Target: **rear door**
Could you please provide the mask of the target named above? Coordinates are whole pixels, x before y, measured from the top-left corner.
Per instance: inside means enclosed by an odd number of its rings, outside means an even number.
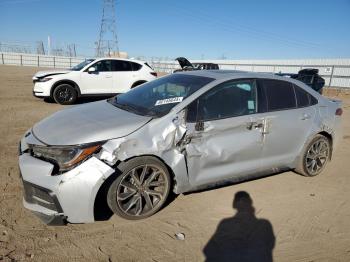
[[[225,180],[239,180],[248,174],[254,173],[259,171],[261,166],[262,142],[262,125],[263,121],[257,112],[257,98],[256,81],[253,79],[244,79],[242,80],[234,80],[218,85],[207,92],[189,105],[187,113],[187,133],[185,139],[186,147],[185,145],[188,168],[190,182],[192,186],[199,186],[211,183],[221,182]]]
[[[132,66],[130,62],[125,60],[112,60],[113,82],[114,82],[112,87],[110,91],[110,93],[122,93],[126,92],[130,89],[136,78],[137,74],[137,73],[133,71]]]
[[[263,115],[266,122],[266,128],[263,137],[263,160],[262,165],[264,169],[269,168],[277,168],[292,165],[295,159],[300,152],[312,128],[312,122],[315,117],[316,110],[313,105],[318,102],[309,94],[304,90],[287,81],[268,79],[260,79],[259,84],[265,97],[266,111]]]

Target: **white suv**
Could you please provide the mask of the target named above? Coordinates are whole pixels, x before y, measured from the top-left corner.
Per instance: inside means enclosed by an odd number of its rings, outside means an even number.
[[[51,98],[60,104],[73,104],[79,96],[93,96],[102,95],[106,96],[114,94],[127,92],[128,90],[141,84],[152,80],[156,78],[157,74],[146,62],[133,60],[112,58],[104,58],[100,59],[89,59],[68,70],[55,70],[36,73],[33,78],[34,86],[33,95],[37,97],[47,98]]]

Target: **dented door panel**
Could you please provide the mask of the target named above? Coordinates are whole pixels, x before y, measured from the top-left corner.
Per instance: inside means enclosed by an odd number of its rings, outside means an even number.
[[[279,168],[279,167],[292,165],[299,153],[300,153],[312,131],[312,126],[315,119],[315,107],[305,107],[305,108],[285,110],[267,113],[263,115],[266,120],[267,131],[264,135],[263,160],[262,165],[263,168]]]
[[[230,179],[247,172],[257,172],[260,170],[262,149],[262,126],[255,126],[251,127],[251,123],[263,122],[263,119],[256,117],[250,115],[205,122],[203,131],[196,131],[194,123],[188,123],[188,130],[186,135],[190,140],[186,147],[190,184],[195,187],[217,181]]]

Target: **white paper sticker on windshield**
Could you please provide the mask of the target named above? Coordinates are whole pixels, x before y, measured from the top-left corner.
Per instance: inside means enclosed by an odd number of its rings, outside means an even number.
[[[164,105],[164,104],[177,103],[182,102],[183,98],[184,97],[171,97],[173,98],[169,98],[161,100],[157,100],[155,104],[155,106]]]
[[[248,100],[248,109],[250,110],[254,110],[255,109],[255,105],[254,101],[250,100]]]

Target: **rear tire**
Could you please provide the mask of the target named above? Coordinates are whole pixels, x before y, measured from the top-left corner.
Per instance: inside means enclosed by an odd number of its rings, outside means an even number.
[[[171,186],[171,180],[169,172],[166,166],[157,158],[147,156],[134,158],[119,165],[118,168],[122,173],[115,180],[110,187],[107,194],[107,203],[111,210],[117,215],[126,219],[133,220],[143,219],[153,215],[162,208],[168,198]]]
[[[77,98],[77,92],[74,88],[74,87],[68,84],[60,84],[62,85],[58,85],[54,90],[53,95],[53,99],[54,99],[56,103],[63,105],[69,105],[74,104]]]
[[[319,175],[325,168],[330,158],[331,152],[331,144],[328,138],[322,135],[318,134],[309,142],[302,152],[295,171],[301,175],[311,177]]]

